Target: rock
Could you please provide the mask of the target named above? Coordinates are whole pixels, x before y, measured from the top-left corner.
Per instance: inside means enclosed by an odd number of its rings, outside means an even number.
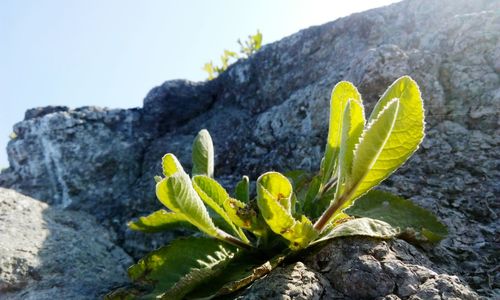
[[[327,299],[337,299],[338,295],[334,293],[329,282],[319,273],[309,268],[300,262],[284,267],[280,267],[275,270],[265,278],[257,281],[241,295],[235,298],[241,300],[256,300],[279,299],[314,300]]]
[[[169,239],[174,235],[145,235],[130,233],[124,224],[132,218],[147,214],[161,206],[155,198],[153,176],[161,173],[159,160],[167,151],[176,154],[186,169],[190,170],[190,154],[192,139],[201,128],[208,128],[215,143],[216,161],[215,175],[229,188],[244,174],[254,178],[268,170],[284,171],[301,168],[314,172],[319,168],[327,133],[329,95],[334,84],[341,80],[350,80],[359,88],[369,109],[393,80],[407,73],[420,84],[426,110],[427,136],[422,146],[407,163],[383,184],[382,188],[399,194],[436,213],[450,228],[450,236],[437,247],[426,249],[426,253],[435,264],[449,273],[461,276],[482,295],[493,297],[500,288],[498,272],[498,239],[500,206],[495,196],[500,193],[500,160],[498,118],[500,43],[500,1],[482,0],[408,0],[388,6],[353,15],[319,26],[309,28],[264,47],[249,59],[240,60],[213,81],[197,83],[179,80],[166,82],[149,93],[140,109],[114,110],[87,107],[78,109],[44,108],[28,112],[24,120],[14,126],[17,137],[8,146],[10,167],[0,174],[0,186],[9,187],[54,205],[89,212],[101,223],[114,228],[119,245],[136,258]]]
[[[243,293],[237,299],[345,299],[469,299],[479,299],[478,295],[456,277],[445,274],[414,247],[401,240],[387,241],[360,237],[358,238],[342,238],[334,240],[315,253],[306,256],[303,261],[275,269],[266,277],[257,281]]]
[[[456,277],[445,274],[427,258],[415,248],[409,244],[401,240],[384,241],[359,237],[357,238],[342,238],[334,240],[324,247],[317,253],[306,258],[305,264],[324,275],[329,281],[334,289],[342,293],[346,299],[371,299],[389,297],[389,299],[396,297],[403,299],[459,299],[479,299],[478,295]]]
[[[97,299],[114,287],[127,282],[126,269],[132,262],[131,258],[120,248],[115,245],[113,237],[106,229],[97,224],[93,217],[85,213],[53,208],[45,203],[22,195],[12,190],[0,188],[0,248],[0,299]]]

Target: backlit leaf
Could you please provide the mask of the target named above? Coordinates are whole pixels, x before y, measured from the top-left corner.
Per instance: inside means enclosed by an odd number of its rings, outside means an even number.
[[[369,122],[368,128],[363,134],[360,142],[355,151],[353,164],[351,186],[357,185],[351,198],[357,198],[381,182],[399,167],[415,152],[423,138],[425,125],[424,118],[423,103],[418,86],[410,77],[404,76],[393,83],[384,94],[375,107]],[[397,112],[392,126],[390,125],[392,110]],[[396,105],[394,101],[398,101],[397,110]],[[390,127],[390,132],[386,133]]]
[[[134,231],[138,231],[150,233],[154,233],[169,230],[181,228],[185,228],[194,229],[194,227],[189,223],[185,217],[180,214],[172,212],[168,212],[162,209],[155,212],[147,216],[141,217],[138,220],[129,222],[128,227]]]
[[[211,137],[209,133],[205,128],[198,133],[193,143],[192,156],[193,169],[192,170],[192,175],[205,175],[213,178],[214,170],[214,152],[213,143]]]
[[[162,164],[164,176],[168,177],[180,171],[180,172],[184,172],[184,171],[181,165],[175,155],[169,153],[165,155],[164,155],[162,159]]]
[[[323,176],[322,183],[326,184],[336,172],[338,153],[339,153],[342,135],[342,127],[344,114],[344,110],[348,101],[351,99],[357,102],[362,108],[362,103],[361,96],[354,85],[351,82],[341,81],[333,89],[330,102],[330,118],[328,135],[322,170]]]
[[[159,200],[168,208],[172,211],[181,214],[192,224],[202,231],[212,236],[216,236],[217,230],[211,219],[207,210],[202,201],[192,186],[189,176],[183,172],[178,172],[173,175],[160,181],[156,186],[156,193]]]

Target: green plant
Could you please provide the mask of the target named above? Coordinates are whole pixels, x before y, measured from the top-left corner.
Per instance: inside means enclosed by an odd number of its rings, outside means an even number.
[[[230,64],[240,58],[247,58],[249,57],[260,49],[262,45],[262,35],[258,29],[256,35],[249,35],[247,40],[243,42],[238,38],[238,43],[240,46],[239,54],[233,51],[225,50],[224,51],[220,58],[221,62],[221,66],[214,65],[212,61],[209,62],[204,65],[203,70],[208,73],[208,78],[210,81],[222,73],[228,68]]]
[[[157,177],[156,193],[158,198],[170,211],[161,210],[128,224],[131,229],[146,232],[156,232],[182,227],[203,232],[195,236],[179,239],[150,253],[129,269],[129,275],[135,285],[126,289],[118,290],[107,296],[111,299],[135,298],[194,299],[207,299],[232,293],[268,273],[285,259],[290,259],[308,247],[336,237],[360,235],[386,239],[397,236],[415,242],[437,242],[446,235],[446,228],[430,213],[406,200],[388,193],[370,190],[386,178],[407,160],[418,147],[424,136],[424,109],[418,86],[410,77],[405,76],[394,82],[383,95],[374,108],[370,118],[366,122],[361,96],[350,82],[340,82],[334,87],[331,98],[330,124],[325,154],[318,174],[312,175],[302,171],[294,171],[283,174],[276,172],[266,172],[256,180],[256,197],[251,196],[249,178],[245,175],[237,184],[232,197],[213,177],[214,164],[212,140],[207,130],[202,130],[195,139],[192,153],[193,169],[191,178],[173,154],[166,154],[162,159],[163,177]]]

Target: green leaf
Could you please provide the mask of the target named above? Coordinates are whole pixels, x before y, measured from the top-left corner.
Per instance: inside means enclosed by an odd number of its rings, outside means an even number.
[[[352,219],[340,224],[332,229],[328,234],[321,238],[315,241],[314,244],[322,242],[331,239],[340,237],[355,236],[365,236],[385,239],[389,239],[394,237],[400,232],[395,228],[394,228],[389,224],[385,222],[378,220],[367,218],[359,218],[357,219]]]
[[[163,156],[162,160],[162,164],[163,172],[164,176],[167,177],[171,176],[178,172],[184,172],[184,171],[180,163],[174,154],[168,153]],[[157,178],[154,179],[157,180]]]
[[[227,213],[232,222],[237,226],[246,229],[252,228],[252,224],[256,224],[257,217],[256,212],[249,210],[245,203],[233,198],[227,198],[223,205],[224,209]]]
[[[351,99],[357,102],[362,108],[362,103],[361,96],[352,83],[344,81],[340,81],[334,88],[332,92],[330,104],[330,115],[328,137],[326,146],[322,172],[323,178],[322,182],[325,184],[335,175],[337,166],[337,160],[341,142],[342,134],[342,128],[344,112],[347,102]]]
[[[369,121],[368,127],[363,134],[360,142],[355,151],[352,172],[353,177],[350,181],[351,186],[356,186],[352,198],[357,198],[385,179],[405,162],[417,149],[424,136],[424,116],[423,103],[418,86],[410,77],[404,76],[393,83],[384,94],[375,107]],[[392,120],[393,109],[395,113],[395,121]]]
[[[259,191],[261,191],[261,196],[265,196],[269,195],[270,199],[278,203],[290,214],[291,210],[292,185],[286,177],[281,174],[277,172],[267,172],[259,177],[257,184],[258,185],[257,192],[259,196]]]
[[[358,142],[363,130],[365,123],[363,108],[359,102],[351,100],[348,100],[344,113],[342,128],[341,141],[338,166],[339,166],[337,186],[337,196],[341,194],[344,191],[346,182],[351,175],[354,152],[355,147]]]
[[[192,224],[202,231],[212,236],[217,236],[217,229],[213,223],[206,208],[196,192],[193,188],[189,176],[183,172],[178,172],[173,175],[160,181],[156,186],[156,194],[159,200],[168,208],[172,211],[182,215]]]
[[[176,300],[177,299],[183,299],[185,295],[207,280],[216,275],[223,270],[223,267],[229,263],[234,255],[234,249],[220,241],[209,238],[200,238],[190,237],[190,238],[175,240],[169,245],[161,248],[150,253],[143,258],[136,264],[130,267],[128,271],[130,278],[136,283],[146,285],[154,285],[154,289],[148,294],[142,298],[159,298]]]
[[[307,215],[311,217],[317,217],[315,206],[318,203],[315,203],[316,196],[318,195],[321,185],[321,179],[319,176],[315,176],[310,182],[304,199],[303,212]]]
[[[133,230],[138,231],[149,233],[154,233],[169,230],[180,228],[187,228],[192,229],[194,228],[187,220],[183,215],[176,213],[172,212],[168,212],[162,209],[155,212],[149,215],[144,217],[140,217],[138,220],[129,222],[128,227]]]
[[[351,174],[344,184],[342,189],[342,193],[338,193],[334,201],[334,206],[340,207],[335,212],[340,213],[344,208],[349,207],[357,197],[379,182],[373,180],[372,177],[380,178],[378,175],[387,171],[384,167],[384,161],[391,160],[395,157],[387,157],[384,155],[379,162],[382,166],[374,167],[383,151],[389,139],[395,123],[399,107],[399,100],[395,99],[389,102],[385,110],[381,111],[379,117],[373,121],[363,133],[360,143],[357,145],[354,156]],[[387,150],[391,152],[392,146]],[[370,176],[367,175],[374,174]]]
[[[249,183],[249,177],[247,176],[243,176],[242,178],[237,184],[235,188],[235,198],[245,203],[248,203],[250,198]]]
[[[351,215],[361,217],[367,217],[384,221],[399,229],[403,238],[419,242],[438,242],[448,234],[446,226],[439,221],[432,213],[416,205],[410,201],[387,192],[372,190],[358,199],[346,212]]]
[[[203,175],[198,175],[193,177],[192,182],[194,188],[197,193],[204,202],[216,213],[222,218],[233,232],[240,235],[240,231],[235,227],[229,216],[223,208],[223,205],[226,199],[231,198],[227,192],[218,182],[211,178]]]
[[[186,299],[212,299],[231,294],[249,285],[256,280],[268,274],[280,264],[284,260],[286,256],[281,254],[269,259],[251,255],[245,252],[241,252],[235,255],[235,256],[218,276],[214,277],[209,281],[201,285],[195,290],[186,296]]]
[[[211,137],[209,133],[205,128],[198,133],[193,143],[192,156],[192,160],[193,166],[192,175],[205,175],[213,178],[214,170],[214,152],[213,143]]]
[[[291,242],[290,246],[293,250],[306,247],[310,241],[312,226],[311,222],[304,215],[298,223],[293,217],[289,209],[292,193],[292,186],[286,177],[279,173],[275,172],[269,172],[260,176],[257,181],[257,203],[263,217],[266,222],[272,231],[282,236],[286,239]]]

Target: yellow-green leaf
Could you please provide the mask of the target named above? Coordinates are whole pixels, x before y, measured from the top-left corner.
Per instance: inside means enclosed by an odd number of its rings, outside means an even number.
[[[217,236],[217,229],[213,223],[206,208],[198,195],[191,185],[191,181],[188,175],[183,172],[178,172],[173,175],[160,181],[156,186],[156,194],[159,200],[168,208],[172,211],[181,214],[192,224],[202,231],[212,236]]]
[[[309,219],[303,215],[299,222],[293,217],[289,209],[293,191],[291,184],[286,177],[279,173],[275,172],[269,172],[260,176],[257,181],[257,203],[264,219],[272,231],[282,236],[290,242],[290,248],[295,249],[305,248],[313,235],[311,233],[314,229]]]
[[[423,138],[425,126],[423,104],[418,86],[411,78],[406,76],[397,80],[382,97],[373,112],[378,113],[377,117],[371,116],[368,127],[362,135],[361,140],[355,151],[352,170],[352,176],[349,183],[353,190],[351,198],[355,199],[365,193],[385,179],[399,167],[415,152]]]
[[[338,167],[337,196],[344,191],[346,181],[351,175],[354,152],[355,147],[363,131],[365,123],[363,108],[358,101],[349,100],[346,105],[344,112],[341,137],[341,142],[338,159]]]
[[[327,142],[323,164],[322,172],[323,178],[322,182],[325,184],[331,179],[332,175],[336,175],[337,161],[342,135],[342,128],[344,112],[347,102],[351,99],[356,102],[362,107],[362,103],[361,96],[354,85],[352,83],[345,81],[340,81],[334,88],[332,92],[330,104],[330,115],[329,128]]]
[[[202,175],[198,175],[193,177],[192,182],[194,188],[204,203],[205,203],[228,225],[230,230],[231,230],[245,241],[248,241],[243,232],[236,227],[228,214],[223,207],[224,202],[230,197],[226,190],[216,181],[208,176]],[[219,226],[220,226],[217,222],[217,220],[214,216],[214,219]]]
[[[168,153],[163,156],[162,161],[163,174],[167,177],[171,176],[178,172],[184,172],[184,171],[180,163],[174,154]]]
[[[388,103],[385,109],[380,112],[379,117],[371,122],[363,133],[359,143],[356,148],[352,165],[352,170],[350,175],[347,179],[342,193],[337,195],[335,201],[341,203],[340,208],[337,212],[351,205],[354,200],[362,194],[377,184],[388,175],[386,167],[386,162],[398,157],[384,155],[384,149],[392,153],[394,145],[386,145],[393,131],[399,108],[399,99],[394,99]]]
[[[171,212],[162,209],[157,211],[156,211],[147,216],[141,217],[137,220],[129,222],[128,227],[133,230],[138,231],[150,233],[154,233],[169,230],[180,228],[185,228],[194,229],[194,228],[183,215],[177,213]]]

